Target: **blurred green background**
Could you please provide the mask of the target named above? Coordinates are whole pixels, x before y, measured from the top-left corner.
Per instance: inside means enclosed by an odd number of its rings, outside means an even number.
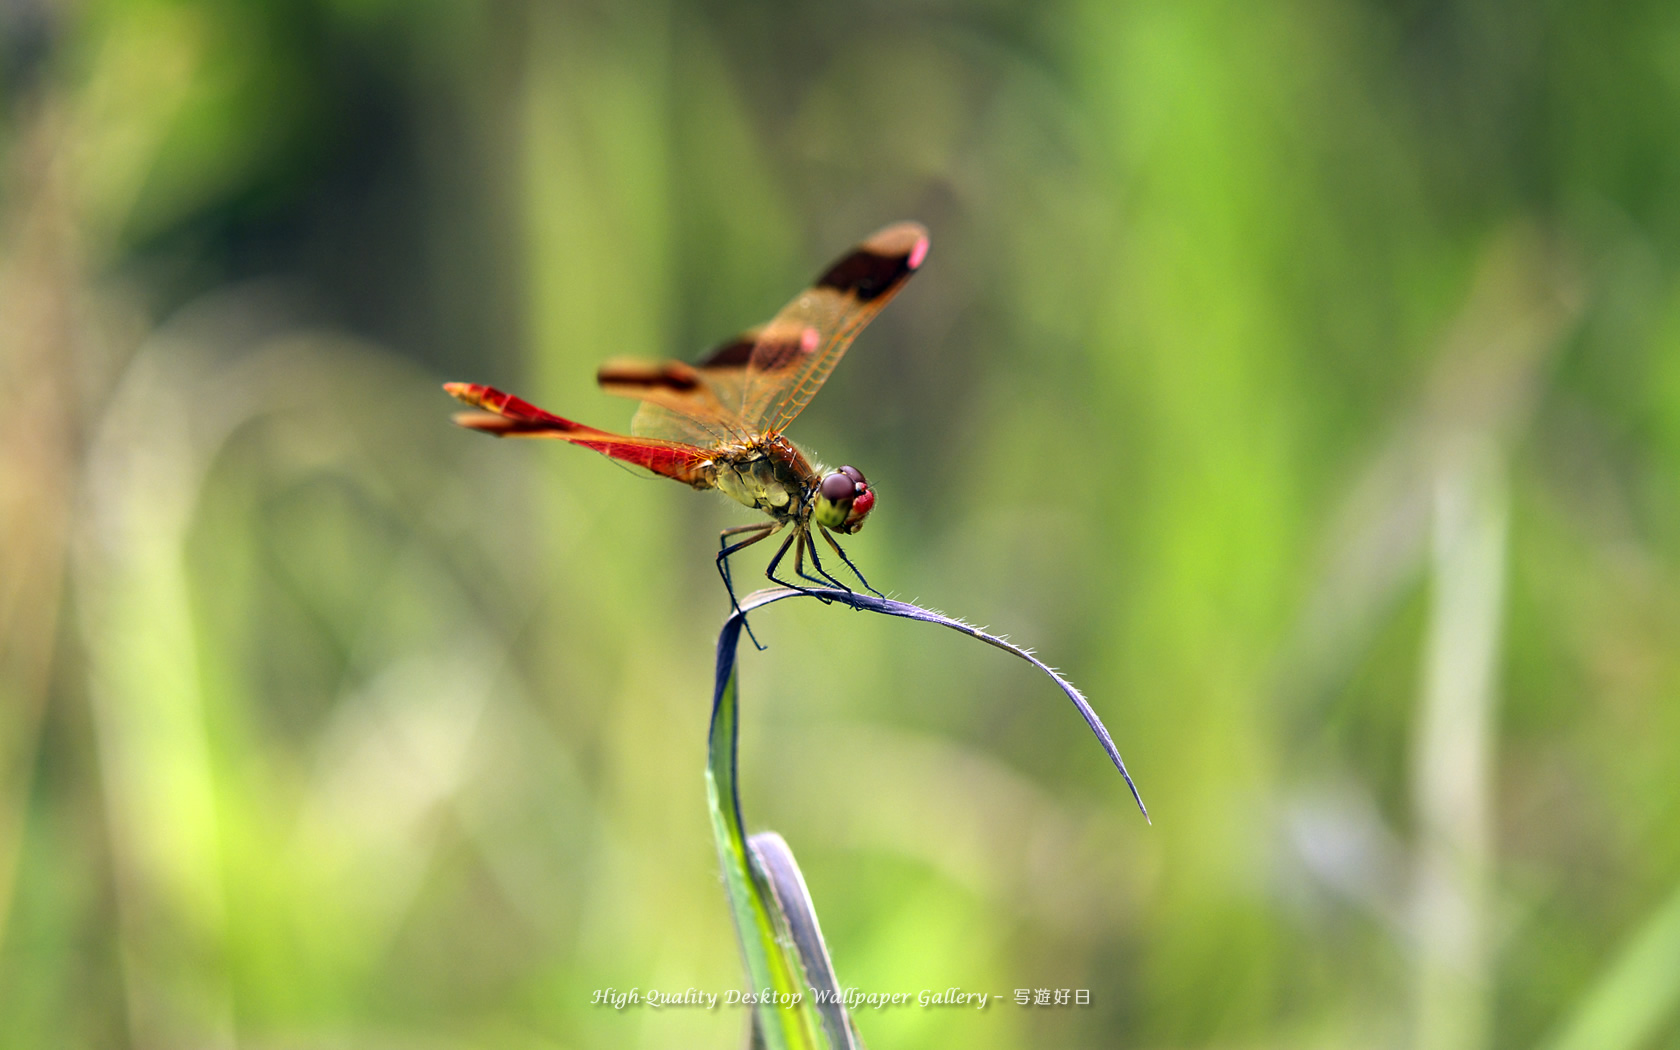
[[[801,860],[843,983],[869,991],[1090,989],[1089,1007],[866,1010],[858,1023],[872,1047],[1603,1048],[1680,1045],[1680,9],[1662,2],[868,3],[10,0],[0,24],[0,1047],[740,1047],[743,1012],[591,1006],[596,988],[731,989],[742,979],[704,808],[702,772],[713,641],[726,607],[710,555],[744,510],[556,444],[493,442],[451,427],[443,379],[489,382],[601,427],[624,428],[632,406],[594,391],[593,368],[607,356],[686,357],[771,314],[831,258],[888,220],[920,219],[934,236],[925,269],[863,337],[791,435],[827,461],[861,466],[881,503],[849,550],[877,585],[1029,643],[1083,687],[1118,739],[1156,821],[1149,827],[1063,697],[1024,665],[937,628],[789,601],[754,617],[769,652],[743,655],[743,780],[749,825],[781,831]]]

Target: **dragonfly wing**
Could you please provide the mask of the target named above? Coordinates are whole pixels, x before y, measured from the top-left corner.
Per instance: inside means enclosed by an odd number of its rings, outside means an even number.
[[[600,430],[556,416],[521,399],[481,384],[447,383],[444,388],[455,398],[482,411],[461,413],[454,418],[459,425],[501,437],[537,437],[556,438],[597,451],[609,457],[700,488],[711,488],[715,481],[709,451],[691,444],[649,437],[620,435]]]
[[[632,434],[682,442],[704,447],[742,440],[749,435],[740,427],[738,382],[722,390],[704,370],[678,360],[654,363],[614,359],[602,365],[596,377],[603,392],[643,402],[631,424]]]
[[[772,322],[751,329],[715,348],[694,365],[679,361],[651,362],[612,360],[601,366],[596,377],[603,392],[643,402],[631,424],[632,434],[679,441],[706,447],[727,443],[749,441],[761,434],[761,427],[749,426],[743,415],[745,395],[756,351],[758,361],[791,361],[816,349],[821,334],[814,328],[786,322]]]
[[[905,222],[879,230],[830,266],[809,289],[798,296],[761,330],[741,377],[741,422],[749,431],[774,435],[784,430],[821,388],[857,334],[879,313],[924,261],[929,245],[927,232],[920,224]],[[737,341],[719,348],[714,354],[741,356]],[[701,366],[721,367],[723,362],[710,359]]]
[[[741,420],[740,427],[749,435],[762,433],[762,422],[746,416],[746,398],[751,379],[756,375],[752,367],[755,357],[767,361],[790,361],[801,355],[809,355],[816,347],[821,334],[816,328],[780,319],[754,327],[713,349],[694,366],[702,374],[733,417]]]

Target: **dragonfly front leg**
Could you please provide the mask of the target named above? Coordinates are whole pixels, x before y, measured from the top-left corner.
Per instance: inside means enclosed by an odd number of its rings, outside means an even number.
[[[824,538],[846,565],[860,581],[867,590],[879,597],[885,598],[885,595],[872,587],[827,529],[819,525]]]
[[[716,559],[718,570],[727,590],[734,612],[741,616],[743,625],[756,648],[762,652],[765,648],[756,638],[734,592],[728,558],[731,554],[759,542],[778,531],[783,525],[777,523],[765,522],[724,529],[720,534],[720,550]],[[730,536],[751,533],[747,538],[732,544],[728,543]]]

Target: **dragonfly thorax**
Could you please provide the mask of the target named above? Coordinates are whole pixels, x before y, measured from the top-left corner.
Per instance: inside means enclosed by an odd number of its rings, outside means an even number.
[[[808,519],[816,501],[817,477],[804,455],[783,438],[777,437],[768,442],[721,450],[714,460],[716,487],[726,495],[745,506],[760,510],[778,520],[792,520],[802,523]]]

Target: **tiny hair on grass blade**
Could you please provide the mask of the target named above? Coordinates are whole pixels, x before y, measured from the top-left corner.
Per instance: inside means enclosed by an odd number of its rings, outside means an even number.
[[[714,709],[733,670],[737,644],[744,616],[755,609],[786,598],[799,596],[819,598],[867,611],[940,625],[969,636],[1010,653],[1029,663],[1051,678],[1075,706],[1124,780],[1145,819],[1149,822],[1149,814],[1113,740],[1103,723],[1080,691],[1066,679],[1027,650],[960,620],[908,603],[839,589],[817,588],[801,591],[785,588],[765,588],[741,599],[738,610],[731,613],[719,635],[717,655],[717,674],[714,691]]]

